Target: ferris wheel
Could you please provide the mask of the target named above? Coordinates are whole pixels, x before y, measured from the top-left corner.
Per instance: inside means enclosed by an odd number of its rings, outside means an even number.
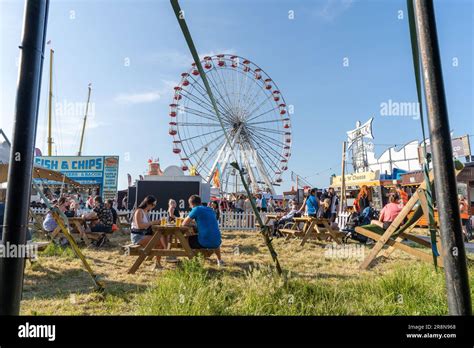
[[[180,156],[183,170],[193,172],[224,192],[235,192],[241,190],[241,184],[239,177],[229,163],[235,161],[243,168],[253,190],[275,193],[274,186],[282,182],[282,173],[288,169],[288,161],[291,155],[291,124],[288,109],[282,94],[273,80],[259,67],[249,60],[235,55],[220,54],[204,57],[201,63],[214,96],[224,127],[231,145],[227,141],[199,73],[194,62],[188,72],[182,73],[180,83],[174,89],[173,99],[169,111],[169,133],[173,138],[173,152]]]

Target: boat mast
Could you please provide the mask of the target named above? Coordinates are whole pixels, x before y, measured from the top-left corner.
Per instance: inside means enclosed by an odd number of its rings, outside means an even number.
[[[52,93],[53,85],[52,72],[53,66],[53,62],[54,50],[50,48],[50,69],[49,90],[49,101],[48,122],[48,137],[47,141],[48,145],[48,156],[52,156],[52,146],[53,142],[52,137],[52,101],[53,91]]]
[[[91,90],[91,83],[89,83],[88,88],[88,96],[86,105],[86,109],[84,118],[82,131],[81,134],[80,144],[78,154],[78,156],[81,156],[83,143],[84,136],[86,124],[87,116],[88,112],[88,108],[90,100]]]

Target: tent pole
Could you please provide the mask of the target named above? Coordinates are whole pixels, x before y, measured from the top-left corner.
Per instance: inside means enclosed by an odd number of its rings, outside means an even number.
[[[443,261],[445,272],[449,314],[454,315],[471,315],[472,313],[467,265],[457,195],[457,188],[449,123],[442,72],[433,2],[432,0],[416,0],[414,8],[421,55],[430,133],[430,142],[432,150],[432,159],[441,237],[444,252]]]
[[[20,61],[19,77],[18,81],[13,134],[9,164],[7,194],[5,210],[3,242],[9,248],[26,243],[33,164],[34,146],[35,142],[42,69],[43,64],[49,0],[26,0]],[[2,257],[0,261],[0,315],[18,315],[20,310],[20,303],[22,291],[25,259],[20,257]]]

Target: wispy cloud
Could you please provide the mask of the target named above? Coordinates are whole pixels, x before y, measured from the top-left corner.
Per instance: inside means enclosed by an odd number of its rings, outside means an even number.
[[[354,4],[354,0],[326,0],[326,2],[315,11],[315,15],[327,21],[332,21],[350,8]]]
[[[123,104],[132,104],[149,103],[160,99],[161,95],[159,91],[155,90],[155,91],[144,92],[140,93],[135,93],[127,94],[123,93],[116,96],[114,100],[118,103]]]
[[[114,99],[115,102],[121,104],[135,104],[150,103],[165,98],[170,97],[173,91],[173,87],[177,85],[177,82],[168,80],[161,80],[161,85],[159,88],[150,90],[137,92],[119,93]]]

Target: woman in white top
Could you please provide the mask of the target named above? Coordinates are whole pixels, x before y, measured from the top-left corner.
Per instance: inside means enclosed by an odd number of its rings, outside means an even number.
[[[131,240],[133,244],[137,244],[141,246],[146,246],[152,237],[152,230],[150,226],[160,224],[160,221],[150,221],[148,214],[156,205],[157,200],[153,195],[149,195],[142,201],[134,212],[132,221],[131,226]],[[160,245],[155,246],[158,248],[166,248],[167,244],[163,236],[160,240]],[[156,269],[162,268],[160,262],[162,257],[156,256],[155,270]]]

